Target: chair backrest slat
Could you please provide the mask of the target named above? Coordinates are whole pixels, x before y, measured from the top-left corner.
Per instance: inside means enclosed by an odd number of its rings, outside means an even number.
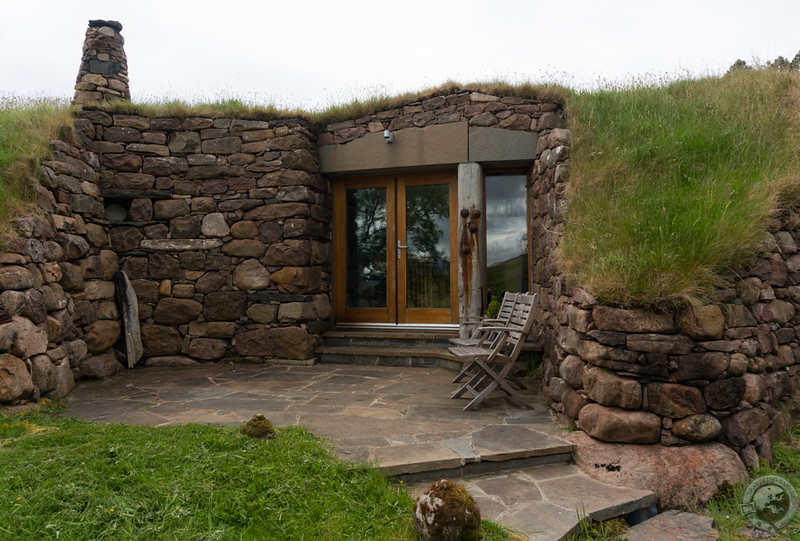
[[[527,340],[527,336],[532,326],[533,320],[533,306],[536,298],[536,294],[518,294],[513,309],[511,316],[507,325],[510,331],[505,333],[504,343],[501,348],[502,351],[508,351],[508,356],[515,358],[523,343]]]
[[[507,321],[511,317],[518,293],[506,292],[504,295],[500,308],[497,315],[496,319]]]

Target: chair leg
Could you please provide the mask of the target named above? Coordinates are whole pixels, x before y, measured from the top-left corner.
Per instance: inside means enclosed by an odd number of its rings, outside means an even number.
[[[520,394],[505,381],[512,366],[508,365],[503,366],[499,373],[494,370],[480,359],[476,359],[475,362],[479,367],[485,379],[479,380],[478,385],[463,390],[469,390],[474,397],[467,405],[464,409],[466,411],[474,409],[494,391],[498,387],[510,397],[516,399],[528,409],[534,408],[524,400]],[[477,389],[480,383],[489,381],[482,389]]]
[[[471,371],[474,369],[475,365],[474,361],[473,361],[463,368],[459,373],[450,383],[457,383],[461,381],[465,377],[471,377],[475,374]]]
[[[508,363],[499,371],[498,375],[500,379],[498,379],[498,384],[501,388],[510,398],[515,399],[527,409],[534,409],[534,407],[527,402],[519,393],[506,383],[506,381],[511,379],[510,371],[513,367],[513,363]]]
[[[498,386],[497,381],[493,380],[471,401],[463,408],[464,411],[468,411],[473,410],[495,390]]]
[[[461,397],[464,393],[468,391],[474,396],[476,393],[476,389],[479,389],[486,375],[479,371],[470,375],[470,379],[459,388],[451,397],[453,399]]]
[[[519,390],[524,390],[528,388],[514,375],[510,373],[509,373],[507,377],[507,379],[508,379],[513,382],[517,386]]]
[[[473,361],[472,361],[458,373],[450,383],[459,383],[463,378],[468,377],[472,377],[474,374],[473,370],[477,364]],[[506,377],[517,386],[519,390],[524,390],[528,388],[524,384],[515,375],[508,373],[510,374]]]

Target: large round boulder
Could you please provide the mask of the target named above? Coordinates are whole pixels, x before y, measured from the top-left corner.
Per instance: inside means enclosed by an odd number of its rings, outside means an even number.
[[[682,446],[642,445],[601,442],[578,430],[566,436],[569,441],[577,446],[574,452],[575,463],[588,475],[600,481],[614,485],[650,490],[657,495],[659,509],[682,508],[704,503],[708,501],[725,488],[748,480],[746,468],[737,454],[731,449],[720,443],[707,443]]]
[[[18,398],[27,398],[33,391],[33,384],[32,379],[24,362],[16,356],[9,354],[2,354],[0,357],[0,402],[9,402]]]

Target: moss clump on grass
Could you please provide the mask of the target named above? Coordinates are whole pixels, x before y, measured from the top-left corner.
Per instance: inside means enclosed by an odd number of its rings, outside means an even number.
[[[242,427],[241,432],[250,437],[260,439],[271,439],[276,437],[277,435],[276,431],[272,423],[262,414],[257,414]]]
[[[472,496],[463,485],[446,479],[440,479],[432,484],[429,488],[417,501],[414,507],[414,521],[417,532],[423,539],[430,541],[476,541],[481,538],[481,524],[480,511]]]

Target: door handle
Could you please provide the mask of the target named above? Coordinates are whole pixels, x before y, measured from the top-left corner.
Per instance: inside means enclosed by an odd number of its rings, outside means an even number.
[[[406,245],[402,245],[400,240],[397,240],[397,259],[400,260],[401,258],[401,249],[406,249],[409,247]]]

